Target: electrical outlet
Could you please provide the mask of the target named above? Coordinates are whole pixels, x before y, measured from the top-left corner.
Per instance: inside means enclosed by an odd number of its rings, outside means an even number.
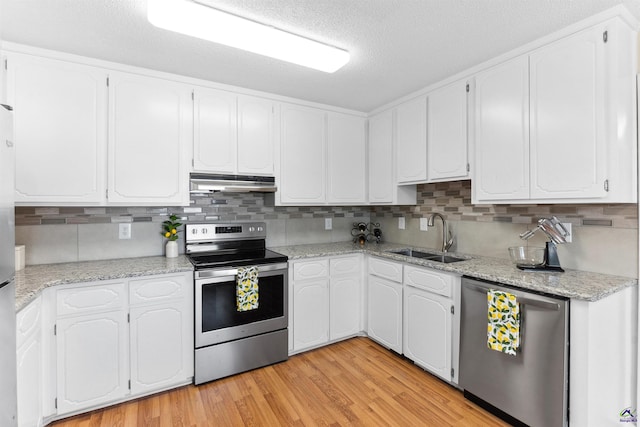
[[[403,217],[399,217],[398,220],[398,227],[400,230],[404,230],[405,228],[405,218]]]
[[[325,230],[331,230],[332,228],[332,218],[325,218]]]
[[[568,234],[569,235],[565,238],[567,243],[571,243],[572,241],[572,223],[562,223],[562,226],[567,230]]]
[[[119,226],[119,236],[118,234],[119,239],[131,239],[131,223],[120,223]]]
[[[421,231],[427,231],[428,229],[428,218],[420,218],[419,226]]]

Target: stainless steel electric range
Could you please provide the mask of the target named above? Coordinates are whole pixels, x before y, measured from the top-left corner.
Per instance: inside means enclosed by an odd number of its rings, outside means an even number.
[[[286,360],[288,356],[288,270],[287,257],[265,248],[266,224],[261,222],[186,224],[185,229],[185,252],[194,266],[195,298],[195,385],[234,374]],[[237,277],[239,267],[256,266],[258,273],[257,308],[241,312],[237,300]]]

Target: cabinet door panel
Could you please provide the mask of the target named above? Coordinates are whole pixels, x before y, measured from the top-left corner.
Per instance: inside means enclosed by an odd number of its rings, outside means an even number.
[[[364,203],[366,198],[366,161],[365,118],[336,113],[328,113],[328,202],[341,204],[350,203]]]
[[[403,288],[401,284],[392,282],[375,276],[369,276],[368,293],[368,336],[398,353],[402,353],[402,305],[403,301],[402,292]]]
[[[16,202],[98,203],[104,200],[104,183],[107,128],[107,75],[105,71],[92,67],[18,54],[10,54],[8,60],[7,83],[8,101],[14,108],[14,137],[16,157]]]
[[[360,276],[331,278],[330,285],[330,339],[335,340],[356,334],[361,331],[360,322],[362,301],[361,294],[361,283]]]
[[[403,265],[400,263],[393,262],[371,257],[369,260],[369,273],[400,283],[402,282],[403,278]]]
[[[237,96],[233,93],[209,89],[199,88],[194,91],[194,157],[193,169],[207,172],[236,173],[236,152],[237,130],[236,119],[237,115],[236,100]]]
[[[237,168],[239,174],[260,175],[273,175],[274,171],[274,102],[264,99],[245,96],[238,96],[238,155]]]
[[[187,369],[191,364],[189,358],[193,359],[193,345],[189,325],[193,320],[179,303],[137,308],[131,310],[131,393],[138,394],[185,382],[193,373]]]
[[[129,300],[131,305],[145,304],[162,302],[167,300],[184,298],[187,292],[185,287],[189,285],[185,281],[184,276],[170,276],[166,277],[156,277],[140,280],[131,280],[129,283]]]
[[[452,339],[451,318],[451,301],[446,298],[410,287],[406,287],[405,291],[404,318],[403,332],[404,354],[417,364],[448,381],[451,381],[451,343]]]
[[[474,197],[477,201],[490,200],[516,200],[529,198],[529,98],[528,57],[521,57],[497,66],[476,76],[475,131],[475,155],[473,185]]]
[[[406,102],[397,107],[396,112],[397,183],[425,182],[427,178],[427,151],[426,128],[426,100],[423,96],[416,99]]]
[[[605,109],[606,105],[604,91],[605,76],[603,54],[605,44],[602,39],[602,32],[597,28],[583,32],[540,49],[530,56],[531,74],[531,198],[591,197],[605,197],[604,181],[606,173]]]
[[[438,272],[428,269],[420,268],[409,266],[404,266],[404,283],[448,297],[451,297],[453,293],[454,280],[454,276],[444,273]]]
[[[17,393],[18,427],[29,427],[41,425],[42,421],[42,347],[41,338],[39,333],[26,341],[17,351]]]
[[[393,154],[393,112],[390,110],[369,118],[369,201],[372,203],[393,203],[394,199],[394,189],[396,185],[395,169],[394,168],[395,162]]]
[[[114,283],[105,285],[85,286],[74,288],[60,290],[56,292],[56,298],[57,316],[86,314],[101,310],[111,310],[120,309],[124,307],[126,303],[125,283]]]
[[[89,315],[57,320],[57,381],[58,415],[88,408],[124,397],[128,392],[128,326],[124,310],[93,315]]]
[[[281,178],[280,187],[282,203],[297,203],[304,204],[325,202],[325,145],[326,141],[325,128],[325,113],[320,110],[290,105],[283,105],[281,115]]]
[[[294,350],[298,350],[323,344],[329,341],[329,312],[328,279],[320,279],[312,281],[294,283],[294,319],[293,323],[294,327]]]
[[[356,274],[360,273],[361,265],[360,261],[361,259],[359,255],[353,256],[339,257],[330,259],[330,272],[331,276],[346,274]]]
[[[109,203],[132,203],[152,205],[188,204],[188,179],[184,153],[191,144],[192,130],[192,111],[191,88],[185,85],[153,78],[121,73],[115,73],[110,80],[109,161]]]
[[[458,179],[467,177],[467,100],[466,81],[461,81],[452,85],[436,90],[428,95],[427,151],[427,170],[429,180]]]

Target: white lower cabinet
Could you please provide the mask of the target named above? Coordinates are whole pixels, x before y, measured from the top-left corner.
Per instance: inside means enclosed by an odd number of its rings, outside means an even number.
[[[337,340],[356,335],[362,331],[362,292],[361,255],[349,255],[324,258],[317,258],[300,261],[293,261],[291,265],[292,271],[290,289],[293,294],[290,327],[292,331],[293,345],[289,351],[296,352],[324,345],[331,341]]]
[[[45,303],[35,311],[39,316],[45,313],[42,321],[31,327],[35,314],[29,310],[36,301],[18,313],[18,360],[20,425],[30,426],[41,425],[43,420],[42,397],[55,403],[55,409],[43,415],[49,421],[190,383],[193,376],[193,285],[192,272],[148,276],[125,280],[83,283],[47,289],[43,295]],[[52,340],[41,341],[39,329],[35,327],[51,332]],[[53,379],[51,385],[47,385],[49,376]],[[45,306],[48,300],[51,307]]]
[[[130,349],[131,391],[132,395],[138,395],[162,389],[185,382],[193,376],[193,306],[192,281],[181,275],[171,275],[129,281],[130,313]]]
[[[371,257],[369,261],[368,290],[368,327],[367,332],[370,338],[398,353],[402,353],[402,309],[403,303],[402,264]]]
[[[57,367],[57,404],[58,414],[64,414],[100,405],[123,398],[128,392],[128,327],[125,306],[116,311],[59,319],[56,323],[57,343],[56,347]]]
[[[454,331],[454,321],[456,309],[456,298],[459,294],[460,284],[460,277],[456,275],[440,272],[429,269],[405,265],[404,274],[403,341],[403,351],[404,355],[418,365],[447,381],[457,382],[456,377],[458,355],[457,347],[452,344],[457,341],[457,327]]]
[[[42,405],[43,376],[42,369],[42,334],[41,297],[39,297],[17,313],[16,317],[17,373],[18,427],[30,427],[42,425],[43,410]]]

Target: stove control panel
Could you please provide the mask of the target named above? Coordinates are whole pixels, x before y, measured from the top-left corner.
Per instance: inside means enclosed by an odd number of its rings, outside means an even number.
[[[261,239],[266,239],[266,223],[262,222],[249,222],[245,223],[212,223],[190,224],[185,224],[185,238],[187,243],[194,242],[232,240]]]

